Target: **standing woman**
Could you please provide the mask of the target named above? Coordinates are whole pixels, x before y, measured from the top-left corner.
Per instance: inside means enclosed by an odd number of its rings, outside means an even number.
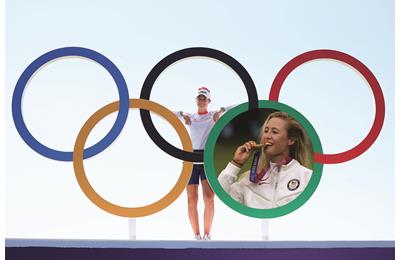
[[[295,199],[306,187],[311,177],[311,146],[307,135],[304,129],[294,118],[283,112],[274,112],[269,115],[262,127],[260,133],[260,144],[258,145],[253,141],[249,141],[237,148],[231,161],[218,177],[219,182],[226,192],[235,200],[249,207],[255,208],[266,209],[278,207],[285,205]],[[252,170],[245,172],[243,177],[237,179],[237,175],[242,167],[249,158],[253,151],[261,148],[261,153],[254,155],[260,158],[254,158],[253,163]]]
[[[196,240],[210,240],[211,238],[210,234],[214,213],[214,194],[206,178],[204,167],[204,163],[194,163],[191,177],[187,186],[188,210],[189,218]],[[207,87],[202,87],[197,90],[196,99],[197,113],[193,113],[176,112],[176,115],[183,119],[188,126],[189,124],[190,134],[194,151],[203,151],[209,133],[217,120],[226,109],[222,108],[218,111],[208,111],[208,106],[211,101],[210,96],[210,91]],[[204,236],[202,237],[200,233],[198,212],[197,210],[199,178],[201,181],[203,198],[205,207],[204,212]]]

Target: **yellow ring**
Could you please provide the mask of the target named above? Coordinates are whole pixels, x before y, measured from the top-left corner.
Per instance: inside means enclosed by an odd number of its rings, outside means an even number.
[[[177,182],[169,193],[159,200],[151,204],[140,207],[124,207],[111,203],[100,196],[93,188],[90,184],[85,173],[83,162],[83,153],[85,144],[91,131],[98,122],[108,115],[119,109],[119,100],[103,107],[94,113],[85,123],[79,133],[75,143],[73,154],[73,164],[76,178],[82,190],[93,203],[100,208],[112,214],[125,217],[141,217],[153,214],[165,208],[174,202],[184,190],[190,178],[193,163],[184,161],[180,176]],[[193,152],[191,139],[186,129],[182,123],[171,111],[157,103],[151,101],[140,99],[130,99],[130,108],[136,108],[145,109],[156,113],[163,117],[172,125],[179,135],[184,151]]]

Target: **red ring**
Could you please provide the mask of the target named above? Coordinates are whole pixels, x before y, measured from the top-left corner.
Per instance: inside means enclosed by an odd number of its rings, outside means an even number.
[[[314,50],[312,51],[306,52],[294,58],[283,67],[276,76],[272,84],[269,96],[269,100],[278,101],[281,88],[286,78],[294,69],[307,62],[318,59],[331,59],[340,61],[349,65],[358,71],[366,79],[372,90],[375,101],[375,106],[376,108],[374,122],[368,134],[357,146],[342,153],[332,154],[314,153],[314,160],[319,163],[332,164],[348,161],[357,157],[369,149],[378,137],[383,125],[385,112],[385,105],[383,93],[378,81],[377,80],[374,75],[365,65],[355,58],[345,53],[332,50]]]

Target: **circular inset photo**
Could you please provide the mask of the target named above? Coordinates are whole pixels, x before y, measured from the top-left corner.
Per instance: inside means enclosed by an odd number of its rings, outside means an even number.
[[[239,213],[253,217],[262,218],[274,218],[290,213],[304,204],[311,196],[318,186],[322,173],[323,165],[313,161],[314,152],[323,153],[319,137],[314,129],[307,119],[294,109],[281,103],[272,101],[259,101],[259,109],[248,110],[248,103],[242,104],[228,111],[224,116],[219,119],[209,134],[204,153],[204,161],[207,178],[216,195],[227,205]]]

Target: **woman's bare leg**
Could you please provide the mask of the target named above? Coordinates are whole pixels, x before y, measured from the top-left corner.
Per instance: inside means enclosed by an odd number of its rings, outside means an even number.
[[[211,188],[207,180],[203,180],[201,181],[202,185],[203,197],[205,207],[204,214],[204,234],[210,234],[211,229],[213,220],[214,212],[214,193]]]
[[[199,227],[198,213],[197,209],[198,197],[198,184],[191,184],[187,186],[186,191],[187,189],[188,207],[188,212],[189,218],[193,231],[195,235],[200,234]]]

